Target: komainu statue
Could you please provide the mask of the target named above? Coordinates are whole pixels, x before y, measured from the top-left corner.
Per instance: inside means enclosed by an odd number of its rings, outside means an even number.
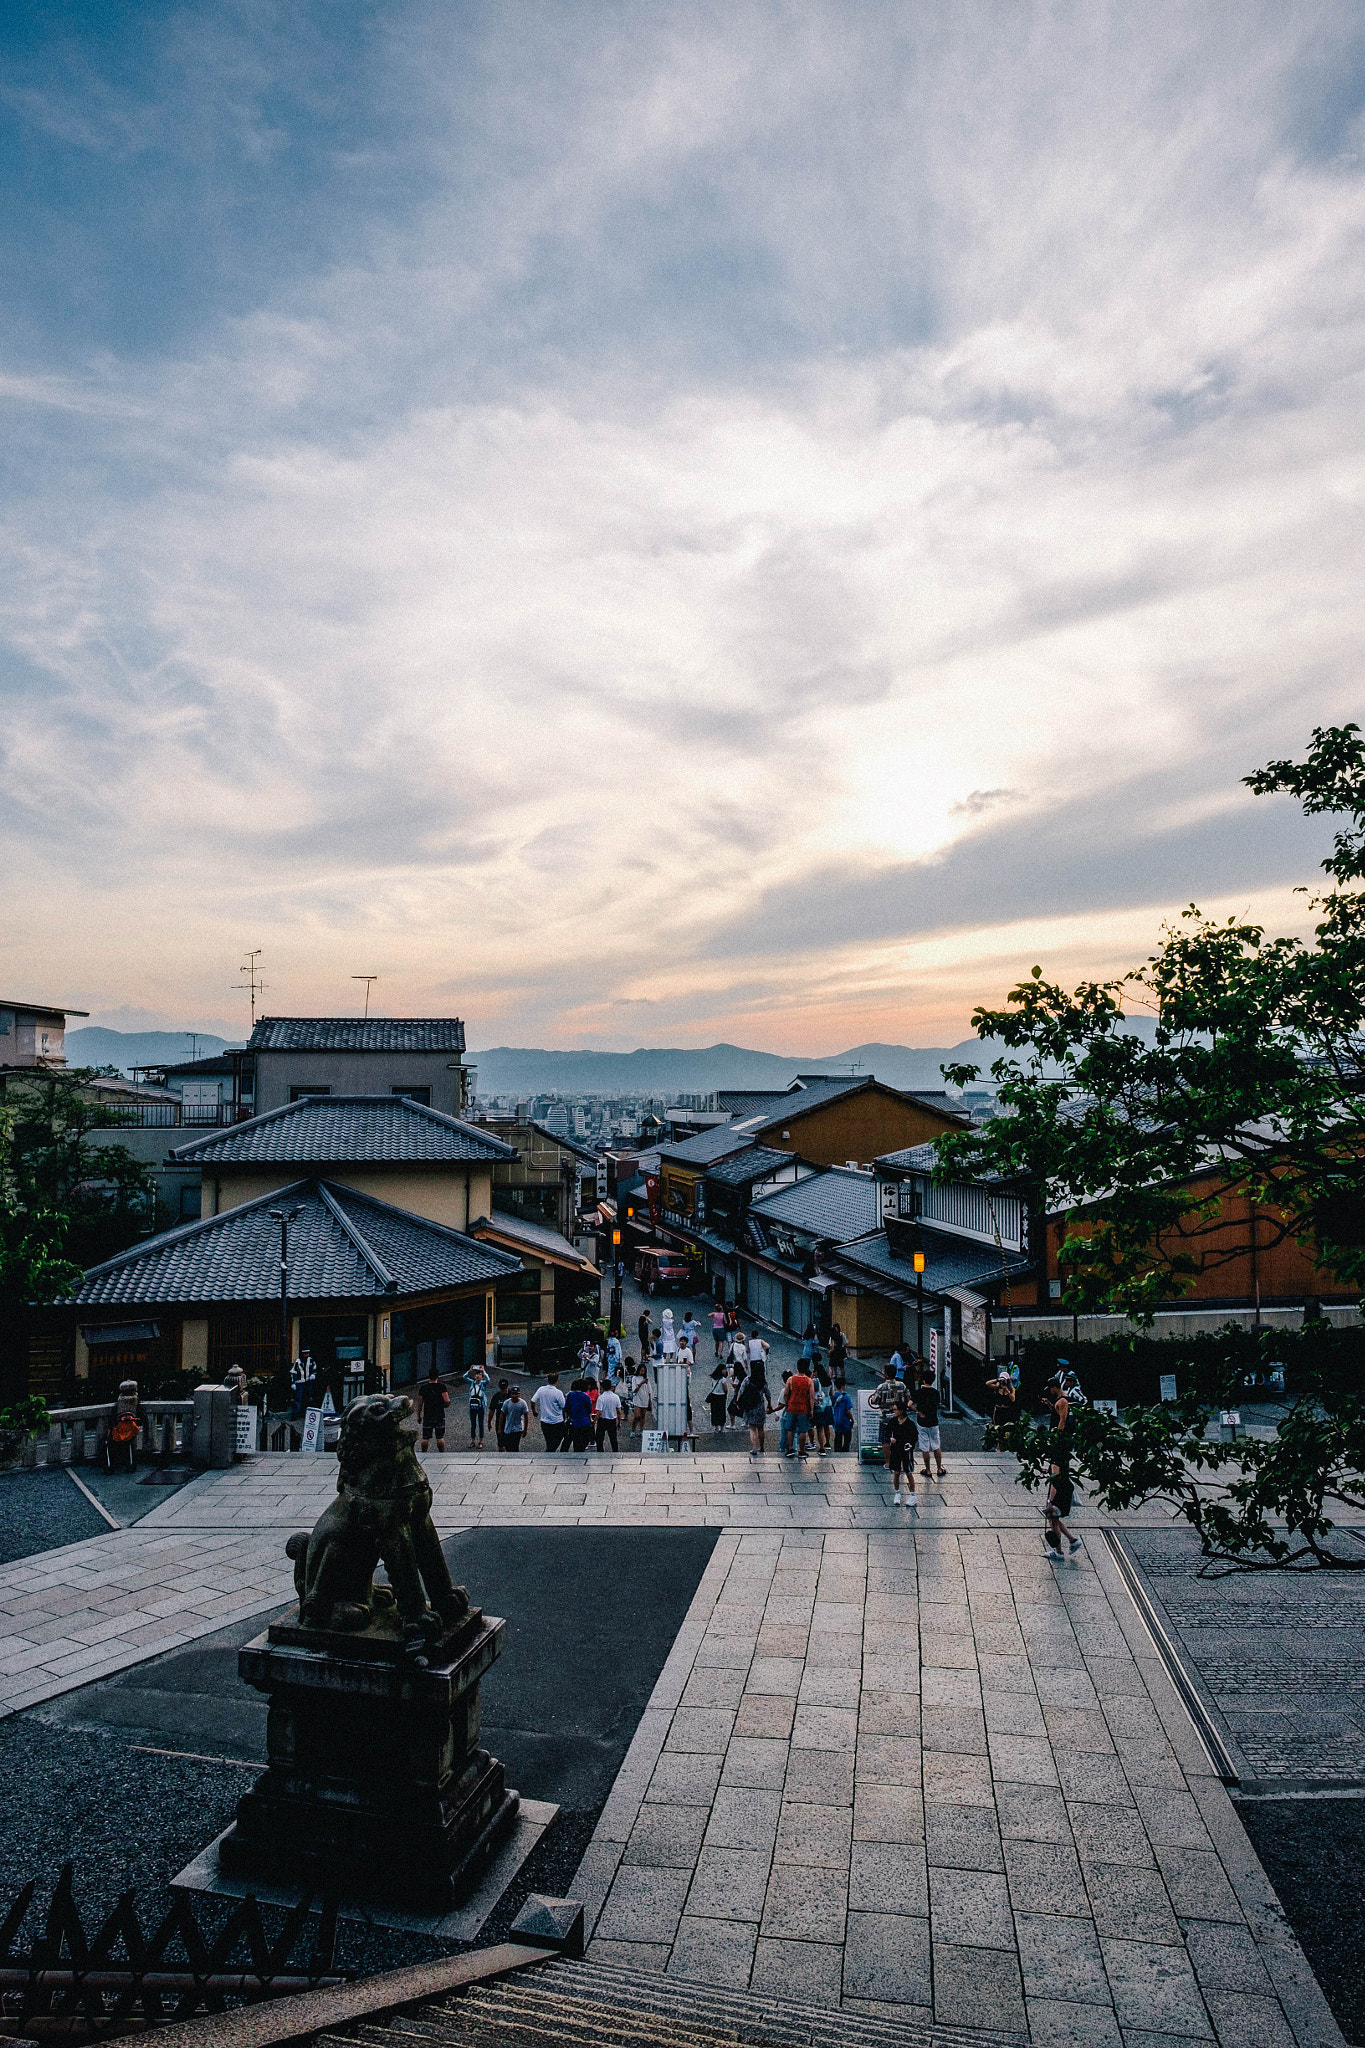
[[[431,1518],[432,1491],[414,1449],[412,1430],[404,1426],[412,1408],[406,1397],[378,1396],[357,1399],[346,1409],[341,1428],[337,1496],[320,1517],[311,1534],[297,1533],[285,1545],[293,1562],[302,1628],[351,1634],[389,1623],[395,1608],[409,1658],[423,1662],[422,1652],[469,1616],[472,1607],[465,1589],[453,1585]],[[372,1574],[381,1561],[388,1575],[389,1588],[375,1588]]]

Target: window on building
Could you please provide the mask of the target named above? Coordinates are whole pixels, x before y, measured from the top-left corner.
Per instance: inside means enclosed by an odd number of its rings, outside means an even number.
[[[191,1184],[183,1184],[179,1191],[179,1216],[181,1221],[199,1220],[201,1212],[201,1190],[199,1186]]]
[[[403,1086],[391,1086],[391,1094],[396,1097],[407,1098],[423,1106],[430,1106],[431,1091],[429,1086]]]
[[[332,1092],[330,1086],[324,1085],[305,1084],[290,1087],[289,1094],[290,1103],[311,1097],[328,1097]]]

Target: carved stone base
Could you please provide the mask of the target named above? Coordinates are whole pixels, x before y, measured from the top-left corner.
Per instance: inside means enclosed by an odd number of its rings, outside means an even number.
[[[419,1911],[445,1910],[466,1900],[517,1818],[518,1794],[506,1788],[502,1764],[479,1747],[479,1680],[500,1652],[503,1621],[475,1613],[445,1642],[431,1647],[427,1669],[402,1662],[401,1645],[376,1633],[363,1643],[329,1635],[329,1647],[303,1647],[317,1632],[299,1630],[292,1618],[258,1637],[239,1653],[240,1676],[270,1697],[267,1736],[269,1767],[238,1804],[236,1823],[219,1845],[220,1868],[231,1874],[347,1892]]]

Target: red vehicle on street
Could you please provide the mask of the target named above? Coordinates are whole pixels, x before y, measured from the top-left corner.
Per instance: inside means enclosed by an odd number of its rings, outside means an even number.
[[[667,1249],[642,1249],[636,1256],[633,1270],[636,1281],[647,1295],[666,1294],[685,1294],[693,1291],[692,1270],[684,1255]]]

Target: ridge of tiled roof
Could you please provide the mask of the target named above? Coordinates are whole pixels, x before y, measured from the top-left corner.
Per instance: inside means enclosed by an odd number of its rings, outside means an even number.
[[[921,1242],[926,1255],[924,1286],[928,1293],[940,1293],[949,1288],[973,1286],[1032,1271],[1029,1257],[1005,1252],[934,1229],[927,1224],[920,1227]],[[859,1239],[842,1242],[836,1249],[821,1255],[821,1268],[838,1277],[873,1277],[902,1301],[916,1298],[916,1278],[911,1257],[897,1257],[891,1249],[886,1232],[880,1228]]]
[[[520,1259],[453,1229],[334,1183],[312,1178],[287,1185],[213,1216],[166,1231],[90,1269],[71,1300],[78,1307],[278,1300],[280,1231],[270,1209],[300,1207],[290,1229],[290,1291],[293,1301],[419,1293],[495,1279],[520,1269]]]
[[[353,1164],[371,1162],[505,1161],[517,1158],[516,1149],[477,1126],[404,1097],[386,1096],[307,1096],[224,1129],[212,1131],[173,1149],[170,1156],[179,1162],[207,1164]]]
[[[865,1235],[880,1223],[880,1197],[877,1182],[871,1174],[835,1167],[776,1191],[751,1205],[751,1215],[765,1223],[785,1224],[810,1235],[842,1242]]]
[[[247,1047],[249,1051],[386,1051],[398,1052],[463,1051],[466,1043],[463,1020],[456,1018],[379,1018],[273,1017],[258,1018]]]
[[[753,1142],[752,1133],[763,1119],[751,1117],[739,1121],[712,1126],[685,1140],[662,1143],[652,1148],[661,1160],[703,1166],[746,1148]]]
[[[731,1185],[740,1185],[752,1179],[761,1179],[769,1172],[794,1165],[794,1155],[790,1152],[757,1145],[749,1145],[742,1151],[732,1154],[716,1163],[709,1169],[707,1177]]]

